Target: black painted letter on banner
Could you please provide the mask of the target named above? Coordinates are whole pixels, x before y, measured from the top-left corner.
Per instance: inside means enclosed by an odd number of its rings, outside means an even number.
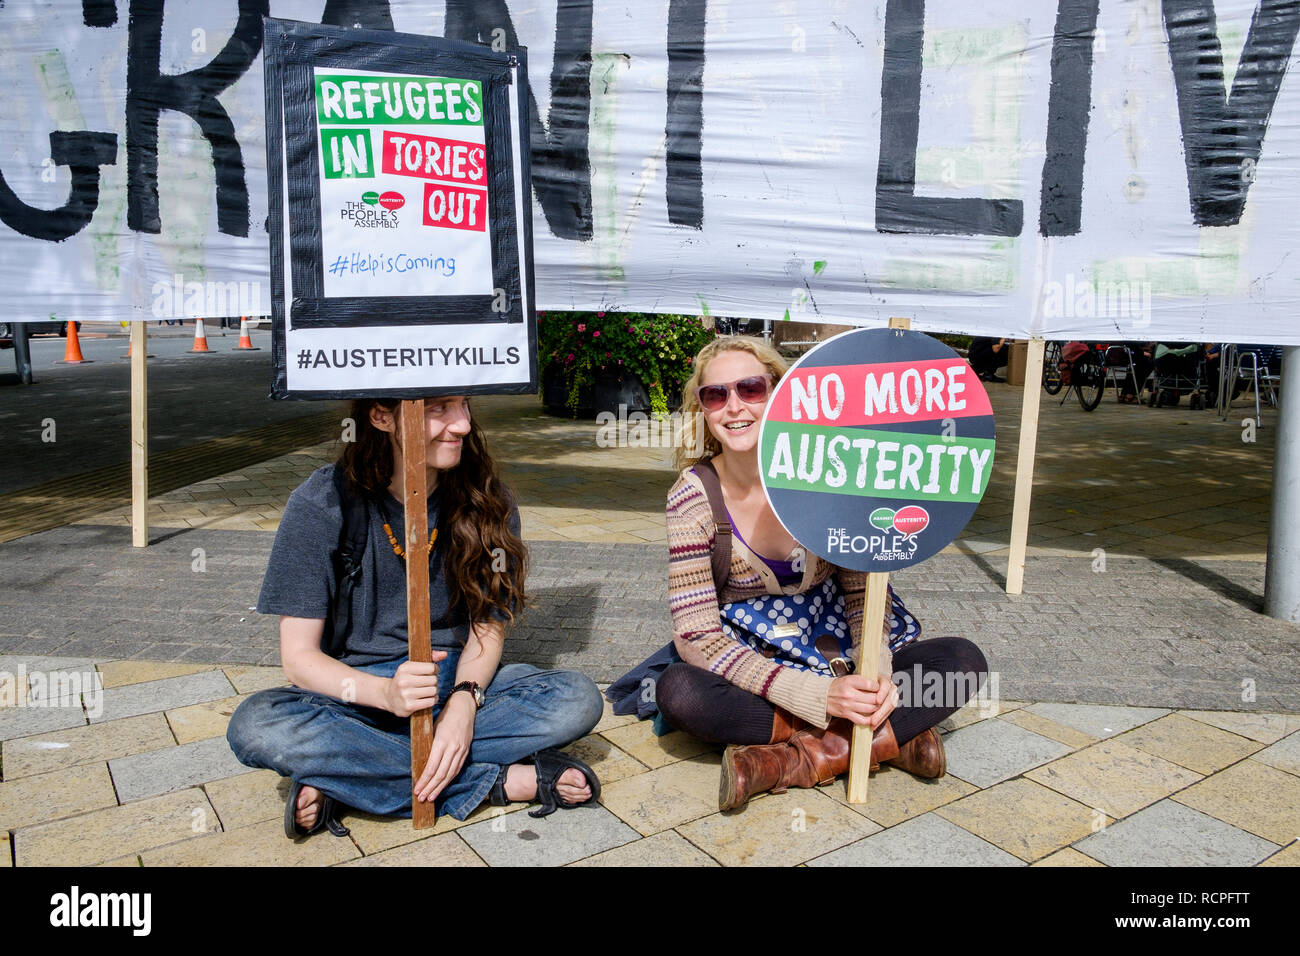
[[[879,232],[1013,236],[1020,234],[1023,226],[1023,204],[1020,200],[1000,199],[917,197],[915,193],[915,168],[919,127],[924,17],[924,0],[887,0],[885,27],[885,46],[881,94],[881,139],[876,191],[876,228]]]
[[[547,125],[543,125],[535,97],[529,92],[529,123],[533,186],[551,232],[558,238],[585,241],[593,237],[592,200],[589,149],[590,86],[593,0],[557,0],[556,38],[551,81],[551,102]],[[446,0],[445,37],[462,41],[492,43],[495,30],[502,30],[507,50],[518,47],[518,38],[505,0]]]
[[[324,25],[330,25],[348,28],[359,28],[394,31],[389,0],[327,0],[320,22]]]
[[[22,235],[46,241],[62,241],[81,231],[90,221],[98,205],[100,181],[100,165],[116,165],[117,137],[115,133],[80,131],[60,131],[50,133],[51,157],[55,164],[67,166],[71,177],[71,185],[68,199],[61,207],[51,210],[38,209],[23,202],[11,189],[0,173],[0,221]]]
[[[239,16],[231,39],[206,67],[175,75],[160,73],[160,47],[165,4],[156,0],[131,0],[128,36],[126,123],[128,178],[128,226],[134,231],[161,233],[158,193],[158,121],[161,110],[175,110],[189,115],[199,126],[212,150],[215,178],[218,229],[225,234],[244,237],[249,234],[249,200],[244,163],[232,121],[216,97],[239,79],[258,56],[262,43],[262,17],[268,13],[269,0],[239,0]]]
[[[1100,0],[1060,0],[1053,41],[1045,158],[1042,175],[1039,227],[1043,236],[1077,235],[1081,228],[1082,185],[1089,121],[1094,40]]]
[[[1176,89],[1193,219],[1196,224],[1208,226],[1234,225],[1240,221],[1272,110],[1300,25],[1300,3],[1295,0],[1262,0],[1252,20],[1229,96],[1225,89],[1223,60],[1213,3],[1206,0],[1164,0],[1162,4]]]
[[[117,12],[115,0],[82,0],[83,21],[87,27],[113,27],[117,21]]]
[[[668,218],[671,223],[703,229],[702,167],[703,81],[705,62],[705,31],[707,0],[670,0],[667,33],[668,78],[667,82],[666,159],[666,191]]]

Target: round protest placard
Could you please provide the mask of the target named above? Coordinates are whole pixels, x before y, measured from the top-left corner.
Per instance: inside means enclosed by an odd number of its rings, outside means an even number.
[[[922,333],[893,328],[853,330],[834,337],[809,352],[783,377],[767,407],[760,431],[759,460],[763,488],[778,519],[801,545],[838,566],[869,572],[891,572],[927,559],[952,541],[968,523],[987,487],[994,456],[994,421],[989,399],[976,373],[953,349]]]

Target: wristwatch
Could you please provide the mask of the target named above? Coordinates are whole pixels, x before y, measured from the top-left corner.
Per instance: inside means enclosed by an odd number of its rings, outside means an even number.
[[[481,708],[485,701],[485,696],[483,691],[475,681],[464,681],[455,685],[451,693],[453,694],[460,691],[467,691],[471,693],[476,706],[476,710]]]

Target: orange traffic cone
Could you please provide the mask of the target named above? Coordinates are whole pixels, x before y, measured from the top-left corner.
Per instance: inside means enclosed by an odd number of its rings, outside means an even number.
[[[240,333],[240,338],[235,350],[261,350],[252,344],[246,316],[241,316]]]
[[[60,364],[90,364],[90,360],[84,359],[79,343],[77,331],[77,324],[74,320],[66,322],[67,333],[65,351],[65,357]]]
[[[195,318],[195,336],[193,348],[189,351],[192,353],[212,353],[207,344],[206,335],[202,317]]]

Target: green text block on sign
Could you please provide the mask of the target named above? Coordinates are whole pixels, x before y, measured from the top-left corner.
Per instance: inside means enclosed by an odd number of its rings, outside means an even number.
[[[978,502],[983,494],[992,465],[994,439],[950,437],[889,431],[786,424],[773,428],[764,433],[763,457],[767,462],[764,482],[772,488],[936,502]]]

